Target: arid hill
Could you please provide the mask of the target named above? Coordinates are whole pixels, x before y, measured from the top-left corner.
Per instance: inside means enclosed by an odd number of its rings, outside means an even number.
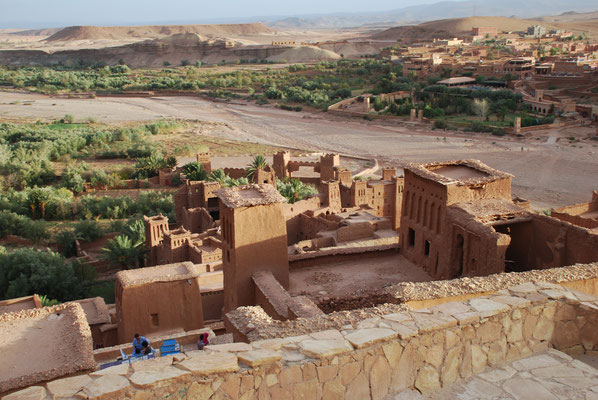
[[[40,37],[53,35],[63,29],[64,28],[47,28],[43,29],[23,30],[19,30],[11,32],[10,33],[11,35],[20,36],[40,36]]]
[[[273,34],[274,31],[261,23],[250,23],[248,24],[225,24],[203,25],[174,25],[152,26],[119,26],[109,27],[87,26],[73,26],[65,28],[59,31],[46,39],[49,42],[60,42],[82,40],[98,40],[103,39],[116,40],[120,40],[148,38],[158,38],[178,34],[193,33],[209,37],[224,37],[265,34]]]
[[[477,26],[492,26],[496,27],[501,31],[520,31],[524,30],[529,26],[538,24],[538,21],[517,19],[515,18],[479,16],[480,17],[472,17],[451,19],[447,19],[432,21],[413,26],[402,26],[391,28],[373,35],[372,38],[382,40],[413,39],[411,40],[453,37],[471,33],[472,27]],[[543,24],[548,27],[552,27],[552,24]]]

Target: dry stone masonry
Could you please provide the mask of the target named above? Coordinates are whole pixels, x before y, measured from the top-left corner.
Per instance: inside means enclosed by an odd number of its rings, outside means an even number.
[[[6,400],[44,398],[49,395],[93,399],[148,399],[152,398],[187,399],[340,399],[383,399],[409,390],[428,396],[455,383],[516,360],[521,364],[536,362],[532,355],[546,352],[553,348],[569,354],[591,353],[598,349],[598,298],[556,284],[544,282],[528,283],[497,291],[493,294],[460,302],[450,302],[419,310],[406,309],[400,312],[366,319],[338,330],[334,329],[296,336],[241,343],[208,346],[206,351],[191,351],[184,354],[145,361],[54,381],[4,396]],[[518,382],[513,381],[503,389],[507,391]]]

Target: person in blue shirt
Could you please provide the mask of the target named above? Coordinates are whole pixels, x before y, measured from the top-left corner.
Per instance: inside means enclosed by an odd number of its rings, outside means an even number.
[[[134,354],[141,354],[149,345],[149,341],[146,337],[141,336],[137,333],[135,333],[134,338],[132,344],[134,348]]]

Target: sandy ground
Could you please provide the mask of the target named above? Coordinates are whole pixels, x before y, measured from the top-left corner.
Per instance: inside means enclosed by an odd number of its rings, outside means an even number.
[[[404,281],[417,282],[429,281],[433,279],[422,269],[409,261],[399,254],[390,256],[333,263],[298,269],[290,271],[290,292],[293,296],[305,294],[310,295],[316,295],[320,292],[325,291],[329,297],[344,297],[359,291],[376,290],[388,285]]]
[[[77,119],[93,117],[102,122],[138,121],[165,118],[180,118],[220,123],[209,134],[215,136],[230,139],[274,145],[327,151],[379,159],[382,165],[399,166],[407,162],[436,161],[470,158],[478,159],[494,168],[513,174],[513,194],[532,200],[534,208],[541,209],[588,201],[593,190],[598,188],[598,141],[580,142],[573,147],[566,138],[570,136],[585,137],[595,133],[595,128],[570,128],[563,131],[534,133],[530,139],[504,138],[430,130],[425,126],[407,123],[389,124],[337,117],[323,113],[289,112],[269,107],[214,102],[194,97],[64,99],[24,93],[0,92],[0,118],[13,119],[57,119],[70,112]]]

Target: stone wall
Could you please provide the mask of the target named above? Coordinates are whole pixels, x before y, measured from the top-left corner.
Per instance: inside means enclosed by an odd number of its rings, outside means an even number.
[[[461,302],[455,302],[416,311],[410,310],[369,319],[334,330],[315,332],[299,336],[243,343],[210,346],[205,350],[139,362],[34,386],[4,398],[10,400],[27,393],[40,398],[49,394],[67,397],[77,394],[92,399],[143,399],[158,398],[181,399],[253,398],[266,399],[381,399],[410,388],[426,394],[500,364],[552,348],[575,354],[596,350],[598,341],[598,298],[549,283],[539,282],[515,286],[492,295]]]

